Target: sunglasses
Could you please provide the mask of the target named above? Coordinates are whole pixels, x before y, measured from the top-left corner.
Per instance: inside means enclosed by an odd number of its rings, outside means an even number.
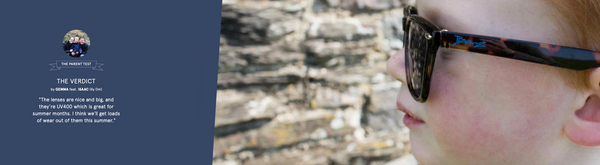
[[[403,24],[404,36],[406,82],[413,98],[417,101],[422,103],[426,101],[428,97],[432,73],[437,51],[439,47],[460,50],[482,54],[542,64],[575,70],[583,70],[598,67],[600,66],[600,53],[595,51],[563,46],[503,38],[462,33],[452,32],[445,29],[440,29],[425,19],[417,15],[417,9],[413,6],[407,6],[404,10]]]

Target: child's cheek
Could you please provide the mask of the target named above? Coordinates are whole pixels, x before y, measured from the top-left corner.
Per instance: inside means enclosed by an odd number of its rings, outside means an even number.
[[[510,148],[508,139],[501,133],[508,127],[499,119],[503,118],[496,112],[490,110],[496,107],[488,107],[494,104],[489,104],[489,92],[498,92],[486,85],[490,85],[487,78],[481,78],[481,70],[473,70],[467,65],[462,65],[467,67],[460,67],[461,74],[454,74],[454,68],[446,68],[444,73],[437,74],[435,84],[432,84],[432,102],[426,105],[428,124],[439,146],[440,150],[455,159],[476,159],[485,160],[488,156],[493,156],[497,157],[500,151],[505,151]]]
[[[445,68],[445,73],[434,74],[436,81],[432,82],[430,97],[430,102],[426,103],[427,119],[427,124],[440,150],[454,159],[477,159],[484,160],[489,157],[504,158],[526,157],[534,151],[544,143],[542,135],[547,134],[553,134],[552,130],[542,129],[552,124],[556,124],[557,119],[551,116],[557,116],[557,108],[561,102],[559,97],[550,93],[559,91],[561,89],[545,82],[551,82],[533,74],[509,71],[512,75],[504,73],[497,73],[483,69],[475,71],[468,67],[460,67],[461,74],[454,74],[454,68]],[[512,76],[525,77],[522,79],[512,80],[512,83],[499,83],[497,79],[506,80]],[[549,103],[539,104],[539,100],[545,100]],[[494,75],[494,78],[487,78],[488,74]],[[550,92],[543,89],[555,89]]]
[[[428,124],[440,148],[443,152],[451,155],[454,154],[481,156],[476,159],[483,159],[488,155],[494,152],[487,149],[494,150],[501,149],[502,145],[495,145],[503,140],[494,137],[495,132],[499,127],[496,123],[493,118],[490,118],[490,114],[478,110],[484,108],[482,103],[478,103],[477,98],[470,97],[478,93],[466,94],[460,91],[466,91],[452,81],[441,81],[447,84],[439,87],[436,91],[442,91],[444,96],[439,98],[435,104],[428,105],[427,110],[428,120]]]

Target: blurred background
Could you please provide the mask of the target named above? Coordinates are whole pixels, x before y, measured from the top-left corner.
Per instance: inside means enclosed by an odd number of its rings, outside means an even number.
[[[85,38],[86,43],[91,47],[91,42],[89,37],[85,32],[81,30],[75,29],[70,31],[65,34],[61,43],[63,43],[68,40],[72,37],[75,38],[73,37]]]
[[[409,140],[409,131],[402,123],[403,113],[396,109],[395,100],[401,83],[392,79],[386,72],[386,60],[402,48],[402,28],[403,6],[414,4],[414,0],[223,0],[220,45],[213,159],[213,165],[275,165],[279,164],[294,165],[413,165],[417,164],[412,155]]]

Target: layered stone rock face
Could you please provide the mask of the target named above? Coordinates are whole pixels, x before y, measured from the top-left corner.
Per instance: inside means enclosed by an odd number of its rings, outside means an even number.
[[[399,0],[223,0],[219,61],[213,156],[213,164],[224,165],[244,164],[253,165],[286,164],[334,164],[363,165],[394,164],[416,164],[410,150],[408,130],[402,123],[403,112],[396,110],[395,100],[401,83],[392,79],[386,72],[386,62],[388,58],[402,48],[402,7],[415,1]]]

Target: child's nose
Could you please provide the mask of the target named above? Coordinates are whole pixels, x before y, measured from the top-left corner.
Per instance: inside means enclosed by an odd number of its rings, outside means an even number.
[[[405,84],[406,80],[405,63],[405,60],[404,49],[402,49],[388,59],[387,64],[387,71],[389,75]]]

